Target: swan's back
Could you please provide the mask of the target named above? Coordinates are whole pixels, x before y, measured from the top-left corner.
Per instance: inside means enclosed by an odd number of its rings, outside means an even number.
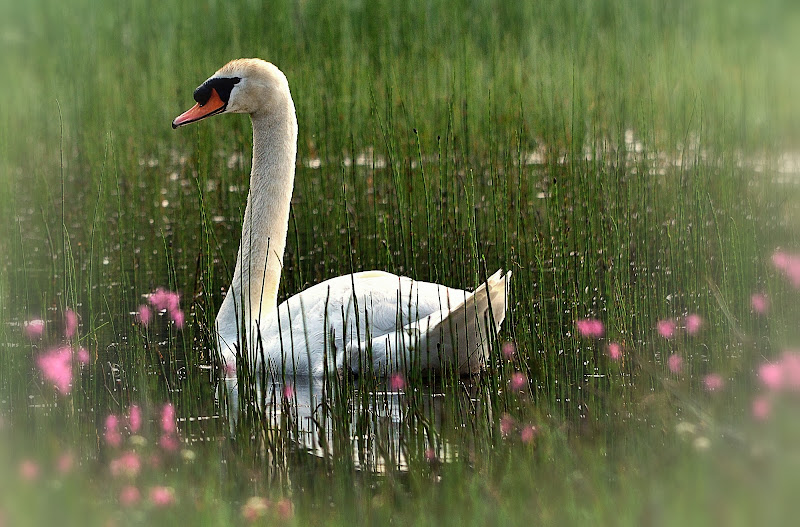
[[[278,306],[277,313],[269,314],[262,322],[262,341],[269,368],[274,371],[299,374],[322,375],[325,369],[324,361],[327,357],[329,369],[342,368],[344,350],[351,344],[358,345],[374,338],[391,333],[411,322],[422,319],[436,312],[464,302],[469,292],[432,283],[418,281],[381,271],[366,271],[337,277],[315,285],[292,297]]]
[[[364,370],[370,354],[374,351],[373,365],[377,373],[385,374],[402,366],[395,359],[398,351],[387,348],[405,347],[401,352],[405,357],[422,339],[449,347],[449,337],[442,339],[442,328],[438,326],[435,338],[432,330],[452,313],[459,312],[460,319],[449,322],[459,327],[456,338],[467,351],[455,351],[450,361],[439,359],[422,366],[438,369],[452,362],[460,370],[477,371],[485,358],[485,350],[481,348],[479,357],[474,354],[476,345],[483,345],[491,330],[495,331],[505,316],[508,274],[497,273],[487,282],[494,287],[491,298],[484,283],[476,292],[483,291],[481,299],[473,299],[473,293],[433,283],[417,281],[381,271],[367,271],[337,277],[315,285],[282,303],[276,311],[263,318],[260,325],[264,358],[271,373],[319,376],[338,369]],[[486,326],[487,312],[494,309],[494,324],[490,331]],[[471,333],[472,342],[468,343],[463,337]],[[261,353],[257,353],[256,362],[261,362]],[[467,305],[473,311],[468,314],[464,310]],[[474,342],[477,333],[481,342]]]

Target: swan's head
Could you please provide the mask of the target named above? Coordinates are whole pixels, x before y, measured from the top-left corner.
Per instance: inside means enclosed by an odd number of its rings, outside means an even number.
[[[252,115],[268,113],[278,104],[285,103],[290,96],[288,82],[284,74],[274,65],[260,59],[239,59],[229,62],[197,88],[194,93],[194,98],[197,104],[176,118],[172,123],[173,128],[201,120],[207,117],[223,113],[247,113]]]

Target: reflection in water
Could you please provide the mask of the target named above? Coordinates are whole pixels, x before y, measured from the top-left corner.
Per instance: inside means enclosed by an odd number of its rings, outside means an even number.
[[[231,432],[235,434],[237,423],[244,419],[257,424],[252,429],[262,429],[264,441],[284,435],[293,447],[319,458],[340,460],[351,455],[354,468],[371,471],[408,470],[409,454],[444,461],[454,459],[458,454],[453,447],[443,440],[443,422],[453,427],[464,427],[466,419],[475,420],[482,411],[483,405],[473,396],[474,386],[470,383],[462,383],[457,395],[426,387],[400,388],[389,379],[365,383],[351,379],[327,381],[321,378],[296,377],[290,383],[271,378],[252,383],[256,388],[243,395],[236,378],[225,379],[229,401]],[[251,433],[251,439],[255,440],[258,435]]]

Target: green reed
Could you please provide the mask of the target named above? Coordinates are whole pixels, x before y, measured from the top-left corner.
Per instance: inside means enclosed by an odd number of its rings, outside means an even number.
[[[756,365],[798,336],[791,325],[792,295],[771,272],[767,259],[776,246],[792,247],[798,241],[794,186],[775,187],[774,155],[791,149],[798,136],[794,58],[799,14],[788,2],[637,3],[429,1],[422,6],[395,2],[195,3],[138,1],[115,7],[41,0],[0,6],[4,103],[0,108],[0,230],[0,412],[33,440],[0,452],[0,457],[30,450],[49,455],[63,439],[88,459],[104,460],[103,419],[138,403],[151,410],[169,400],[178,408],[181,432],[202,460],[168,473],[176,488],[201,478],[203,495],[222,495],[224,506],[192,517],[232,522],[247,496],[290,488],[301,518],[312,523],[382,522],[399,516],[401,523],[523,522],[530,507],[538,518],[634,522],[658,505],[634,489],[653,484],[673,499],[669,478],[694,478],[696,457],[682,457],[679,446],[662,447],[671,465],[661,484],[646,478],[667,466],[656,446],[674,442],[651,431],[710,412],[741,417]],[[244,116],[223,116],[174,133],[168,123],[190,103],[193,88],[229,59],[255,55],[277,64],[288,76],[300,120],[299,156],[280,299],[334,275],[376,268],[469,289],[500,267],[512,270],[510,311],[492,348],[489,370],[469,384],[448,373],[437,379],[409,372],[398,427],[390,428],[373,409],[388,405],[382,380],[330,376],[314,390],[324,456],[308,456],[296,443],[302,429],[296,400],[257,409],[276,388],[254,391],[259,372],[239,370],[245,407],[230,439],[229,425],[215,402],[219,372],[212,349],[214,319],[233,268],[249,175],[250,125]],[[82,318],[77,340],[93,357],[63,400],[36,378],[35,355],[61,340],[60,316],[69,307]],[[146,328],[132,315],[157,286],[180,291],[188,324],[180,331],[160,318]],[[704,316],[703,336],[664,340],[656,334],[655,321],[694,312]],[[764,289],[787,318],[765,321],[750,314],[749,294]],[[501,433],[502,414],[539,428],[535,448]],[[698,379],[719,371],[736,387],[728,398],[709,400]],[[591,316],[606,323],[606,341],[580,339],[573,322]],[[22,336],[21,323],[37,316],[48,320],[47,337],[34,345]],[[675,351],[685,356],[685,378],[670,378],[665,357]],[[375,461],[367,453],[385,455],[391,467],[382,477],[361,470]],[[531,386],[518,395],[507,388],[513,371],[525,372]],[[621,342],[627,354],[619,364],[607,358],[607,341]],[[518,354],[509,362],[499,352],[503,341],[514,341]],[[392,469],[398,443],[411,475]],[[740,162],[762,157],[772,164],[759,173]],[[114,507],[101,505],[92,512],[100,518]],[[697,471],[718,485],[714,470]],[[442,465],[425,459],[431,448]]]

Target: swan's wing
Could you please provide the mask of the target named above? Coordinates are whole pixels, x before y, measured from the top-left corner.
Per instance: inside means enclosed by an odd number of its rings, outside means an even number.
[[[367,271],[333,278],[311,287],[285,301],[261,323],[261,327],[266,359],[274,366],[279,365],[282,371],[319,375],[324,372],[324,363],[327,358],[329,369],[342,367],[345,347],[353,346],[360,347],[375,338],[394,332],[399,328],[429,316],[434,313],[463,303],[469,293],[465,291],[427,282],[420,282],[381,271]]]
[[[483,368],[488,356],[488,340],[505,318],[510,272],[504,274],[501,269],[493,275],[473,293],[464,293],[461,301],[403,325],[383,335],[373,337],[366,343],[350,343],[347,352],[350,368],[357,371],[364,368],[364,356],[369,356],[376,374],[386,374],[392,371],[402,371],[408,368],[438,370],[451,367],[460,373],[474,373]]]

